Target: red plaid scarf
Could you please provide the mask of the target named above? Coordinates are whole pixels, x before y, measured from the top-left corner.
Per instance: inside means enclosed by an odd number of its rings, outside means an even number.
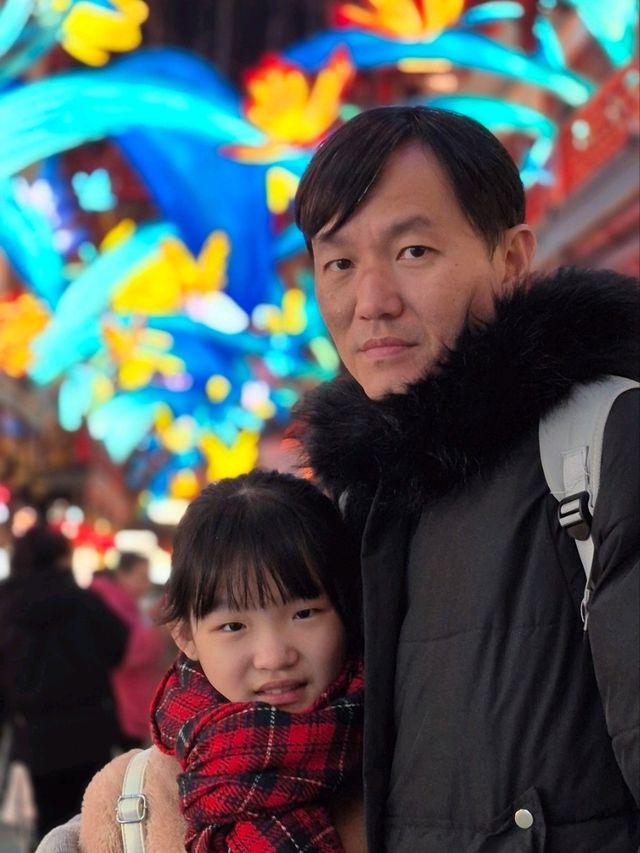
[[[184,771],[178,778],[182,809],[188,828],[185,844],[190,853],[283,853],[294,850],[318,853],[343,853],[343,848],[323,802],[359,770],[362,744],[363,687],[362,663],[351,664],[306,712],[292,714],[262,702],[229,703],[209,684],[199,665],[180,654],[160,685],[152,706],[152,731],[154,743],[164,752],[175,755]]]

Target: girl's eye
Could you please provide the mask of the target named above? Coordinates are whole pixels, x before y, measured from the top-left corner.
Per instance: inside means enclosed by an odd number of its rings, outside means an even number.
[[[399,254],[399,258],[415,258],[413,259],[421,258],[429,251],[428,247],[420,245],[416,245],[414,246],[409,246],[403,249]]]
[[[224,624],[220,626],[219,630],[226,632],[236,632],[241,631],[244,626],[243,623],[237,622],[230,622]]]
[[[346,258],[339,258],[329,262],[325,265],[325,269],[329,271],[344,271],[348,269],[352,266],[352,262]]]
[[[294,619],[305,620],[310,618],[314,615],[319,612],[319,608],[304,608],[304,609],[297,611],[294,616]]]

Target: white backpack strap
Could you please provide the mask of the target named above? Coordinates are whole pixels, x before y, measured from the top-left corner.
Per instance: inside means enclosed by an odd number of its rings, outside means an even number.
[[[591,572],[595,547],[591,536],[591,522],[599,488],[603,439],[607,418],[615,400],[624,392],[640,387],[640,383],[623,377],[609,376],[590,384],[576,386],[569,398],[541,419],[539,426],[539,437],[541,461],[549,489],[558,502],[558,519],[561,526],[574,540],[585,572],[586,582],[581,612],[586,631]]]
[[[120,823],[124,853],[145,853],[143,825],[147,815],[147,802],[143,792],[144,788],[144,778],[148,760],[151,753],[151,747],[135,754],[128,763],[123,780],[121,794],[118,799],[116,807],[116,821]]]

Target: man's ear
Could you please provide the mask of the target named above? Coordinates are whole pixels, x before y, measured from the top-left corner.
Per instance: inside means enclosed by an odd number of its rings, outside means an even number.
[[[198,661],[198,655],[193,638],[191,626],[189,623],[183,620],[180,620],[171,624],[170,629],[171,636],[178,647],[187,657],[194,661]]]
[[[530,270],[536,248],[536,238],[530,227],[525,224],[520,224],[506,230],[503,235],[502,248],[504,260],[504,284],[513,284],[525,278]]]

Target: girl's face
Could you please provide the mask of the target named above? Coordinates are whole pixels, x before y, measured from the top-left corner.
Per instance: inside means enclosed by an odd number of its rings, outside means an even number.
[[[322,595],[312,600],[303,599],[285,603],[270,603],[263,609],[232,610],[223,602],[200,621],[192,619],[190,625],[183,625],[174,631],[174,637],[181,650],[191,659],[199,662],[210,684],[230,702],[265,702],[290,712],[298,712],[307,709],[339,674],[345,662],[346,650],[346,636],[341,620],[327,596]]]

